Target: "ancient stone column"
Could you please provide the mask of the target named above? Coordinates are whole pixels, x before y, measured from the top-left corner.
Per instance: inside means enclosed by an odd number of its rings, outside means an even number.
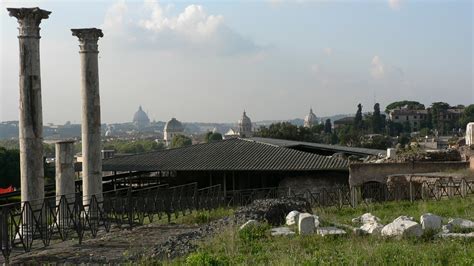
[[[62,195],[66,196],[67,202],[70,203],[74,202],[75,196],[75,185],[74,178],[75,180],[74,161],[74,140],[65,140],[56,142],[55,147],[56,157],[55,155],[56,177],[56,202],[58,205]]]
[[[51,12],[37,8],[7,8],[10,16],[17,18],[19,25],[19,31],[20,71],[19,75],[20,101],[19,132],[20,156],[21,188],[21,201],[24,202],[28,201],[34,208],[41,205],[44,198],[43,132],[41,85],[40,68],[40,49],[39,45],[40,37],[40,29],[39,25],[42,19],[47,19]]]
[[[102,30],[94,28],[86,28],[84,29],[71,29],[73,36],[77,36],[80,44],[81,70],[82,117],[82,154],[83,158],[82,169],[82,175],[83,181],[82,185],[83,191],[83,202],[85,205],[89,204],[90,200],[94,194],[99,201],[102,199],[102,169],[101,146],[101,129],[100,108],[99,85],[98,60],[98,39],[103,36]]]
[[[62,229],[70,225],[70,216],[69,212],[74,208],[75,196],[75,187],[74,156],[74,140],[64,140],[56,142],[55,149],[56,156],[55,157],[56,179],[56,206],[59,206],[57,220],[59,227]]]

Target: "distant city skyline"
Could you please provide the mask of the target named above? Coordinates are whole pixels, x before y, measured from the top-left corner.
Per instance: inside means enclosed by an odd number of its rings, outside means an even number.
[[[412,1],[408,0],[350,1],[292,1],[278,0],[255,2],[180,1],[175,3],[168,1],[42,1],[1,1],[0,6],[0,58],[0,121],[18,120],[18,33],[16,19],[8,16],[6,7],[29,7],[38,6],[52,12],[51,17],[41,23],[41,64],[44,123],[64,124],[67,120],[79,124],[81,119],[79,51],[77,39],[71,35],[70,28],[87,27],[103,28],[104,36],[99,42],[99,64],[102,123],[129,122],[140,104],[151,120],[166,121],[174,117],[184,122],[203,122],[232,123],[238,120],[245,108],[252,121],[302,119],[307,115],[311,106],[318,117],[355,113],[359,102],[364,106],[364,112],[372,111],[374,102],[379,102],[383,108],[391,102],[401,100],[415,100],[427,105],[437,101],[466,105],[474,103],[472,38],[473,34],[473,3],[469,1]]]

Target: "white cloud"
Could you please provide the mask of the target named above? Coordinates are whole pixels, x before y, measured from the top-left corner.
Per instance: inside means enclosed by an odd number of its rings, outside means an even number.
[[[389,5],[391,9],[395,10],[399,10],[401,7],[401,0],[388,0]]]
[[[163,8],[159,3],[153,0],[150,0],[145,3],[151,12],[151,18],[140,20],[139,25],[144,28],[158,33],[167,30],[175,31],[181,34],[187,35],[188,37],[193,38],[206,37],[215,34],[219,28],[223,26],[223,16],[219,15],[208,15],[202,6],[198,5],[190,5],[186,7],[184,11],[177,16],[171,16],[167,17]]]
[[[199,5],[189,5],[185,7],[183,11],[175,15],[170,14],[171,5],[163,6],[155,0],[145,0],[141,9],[128,7],[123,1],[117,3],[111,6],[107,12],[104,21],[103,27],[109,31],[112,36],[120,36],[125,39],[132,40],[134,45],[149,47],[154,49],[169,50],[185,50],[193,52],[204,51],[225,54],[233,54],[251,51],[253,52],[259,50],[259,47],[252,42],[231,29],[224,23],[224,17],[221,15],[208,14],[203,6]]]
[[[385,73],[385,68],[384,64],[381,60],[379,56],[375,55],[377,56],[374,56],[371,62],[371,66],[370,70],[371,76],[375,79],[380,79],[384,77]]]

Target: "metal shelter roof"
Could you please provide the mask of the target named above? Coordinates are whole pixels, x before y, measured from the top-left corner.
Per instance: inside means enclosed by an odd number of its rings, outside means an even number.
[[[198,144],[180,148],[166,150],[112,158],[103,160],[103,171],[110,171],[226,171],[302,171],[325,170],[348,170],[348,161],[286,148],[275,145],[237,138],[212,143]]]
[[[249,139],[257,142],[270,144],[275,145],[281,147],[292,148],[300,146],[312,148],[322,150],[328,151],[332,151],[336,153],[344,153],[354,155],[360,155],[364,156],[381,154],[383,155],[387,154],[385,150],[380,150],[363,148],[342,146],[340,145],[332,145],[317,143],[297,141],[278,139],[268,138],[254,137]]]

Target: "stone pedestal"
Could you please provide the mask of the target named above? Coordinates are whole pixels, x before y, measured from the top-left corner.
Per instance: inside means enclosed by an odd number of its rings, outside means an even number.
[[[41,207],[44,197],[43,132],[42,103],[41,90],[40,61],[40,49],[39,45],[40,35],[40,29],[39,25],[42,19],[47,19],[51,12],[37,8],[7,8],[10,16],[17,18],[19,25],[19,31],[20,71],[19,75],[20,101],[19,133],[20,155],[21,189],[21,202],[29,201],[33,208]]]
[[[82,117],[82,149],[83,161],[82,165],[83,191],[83,201],[84,205],[88,205],[92,196],[95,195],[100,202],[102,198],[102,169],[101,146],[101,130],[100,107],[99,84],[98,61],[98,39],[103,36],[101,29],[91,28],[85,29],[71,29],[73,36],[77,36],[80,44],[81,70]]]

